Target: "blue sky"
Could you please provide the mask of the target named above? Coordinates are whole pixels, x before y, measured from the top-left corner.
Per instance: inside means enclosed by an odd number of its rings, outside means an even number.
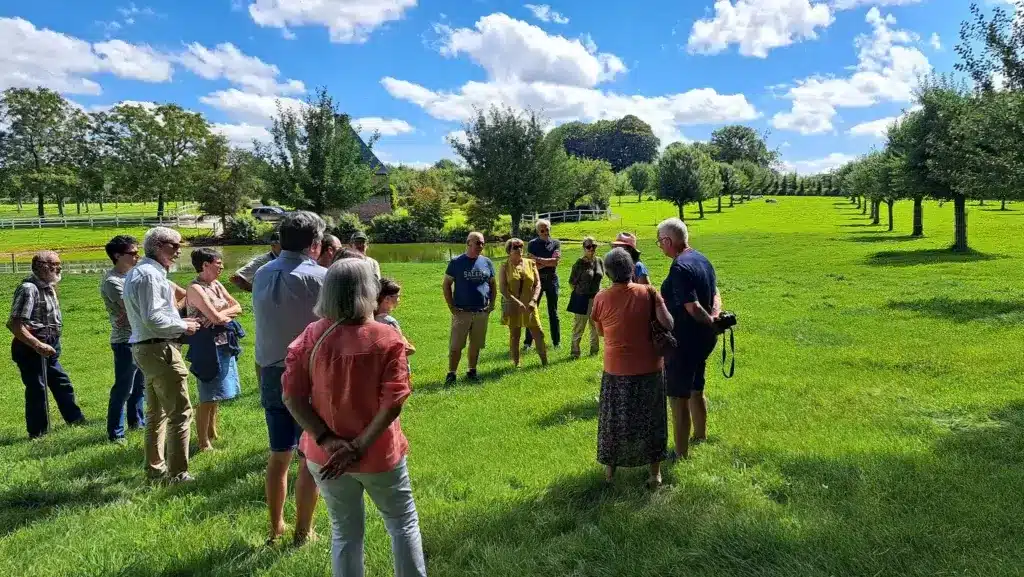
[[[552,123],[636,115],[650,123],[663,142],[707,139],[715,128],[732,122],[770,131],[770,145],[778,147],[787,166],[808,174],[837,165],[880,144],[885,125],[907,109],[917,79],[929,70],[952,71],[960,22],[968,16],[968,0],[569,0],[154,0],[131,3],[120,0],[0,0],[0,87],[45,85],[90,110],[123,101],[172,102],[203,113],[236,143],[263,137],[276,100],[290,107],[318,86],[326,86],[343,111],[383,134],[376,151],[385,162],[419,165],[454,155],[444,138],[457,132],[474,107],[500,103],[542,110]]]

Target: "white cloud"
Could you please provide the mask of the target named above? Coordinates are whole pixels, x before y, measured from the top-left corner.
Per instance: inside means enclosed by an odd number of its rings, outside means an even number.
[[[713,124],[748,121],[759,117],[757,111],[742,94],[723,95],[710,88],[695,89],[684,93],[652,97],[636,95],[624,95],[595,89],[540,82],[468,82],[457,92],[436,92],[414,83],[387,77],[382,80],[383,87],[394,97],[414,103],[436,118],[448,121],[465,121],[474,117],[476,108],[485,109],[492,105],[506,105],[521,110],[529,108],[540,111],[551,121],[558,123],[574,120],[589,121],[620,118],[628,114],[633,114],[651,125],[655,133],[665,143],[682,139],[679,129],[682,125]]]
[[[907,102],[913,100],[913,92],[920,78],[930,72],[931,66],[926,56],[918,49],[907,45],[919,40],[915,33],[889,28],[897,21],[890,15],[883,17],[876,7],[867,12],[866,20],[873,28],[872,36],[861,35],[854,41],[858,52],[858,62],[851,76],[841,78],[814,76],[799,80],[786,93],[784,97],[793,101],[791,111],[774,114],[772,125],[778,129],[796,131],[806,135],[827,132],[833,129],[832,121],[838,113],[837,108],[869,107],[880,102]]]
[[[693,25],[688,41],[688,50],[692,53],[716,54],[725,50],[732,44],[738,44],[740,55],[765,58],[770,50],[805,40],[817,39],[817,29],[825,29],[833,23],[834,15],[825,3],[813,3],[809,0],[716,0],[714,18],[697,20]]]
[[[365,43],[373,31],[385,23],[402,18],[406,10],[416,6],[418,0],[256,0],[248,6],[250,15],[258,25],[266,27],[285,28],[291,26],[321,25],[328,28],[332,42],[343,43]]]
[[[0,18],[0,91],[9,87],[31,87],[42,86],[61,92],[72,94],[100,94],[102,90],[99,84],[89,77],[103,73],[111,73],[122,78],[153,82],[170,81],[173,70],[168,58],[145,45],[136,45],[117,40],[93,44],[74,37],[47,29],[38,29],[29,21],[19,18]]]
[[[128,7],[119,7],[117,10],[121,15],[127,18],[139,15],[152,16],[156,14],[153,9],[149,7],[145,7],[141,9],[137,7],[135,3],[129,3]]]
[[[932,34],[929,41],[929,45],[935,50],[942,50],[942,45],[940,37],[937,32]]]
[[[616,55],[605,53],[597,53],[595,45],[591,51],[582,41],[549,34],[537,26],[512,18],[502,13],[495,13],[477,20],[474,29],[463,28],[453,29],[439,24],[434,28],[442,34],[441,54],[451,57],[465,54],[486,70],[490,79],[501,82],[555,82],[574,86],[591,87],[627,71],[626,66]]]
[[[449,143],[451,141],[456,141],[464,144],[467,143],[467,135],[466,131],[462,130],[456,130],[448,133],[445,137],[445,143]]]
[[[250,148],[252,144],[253,140],[266,143],[272,140],[271,134],[265,127],[246,123],[236,124],[216,123],[211,125],[211,130],[216,133],[223,135],[232,146],[242,148]]]
[[[839,10],[848,10],[863,6],[873,5],[876,6],[889,6],[914,4],[922,2],[924,0],[833,0],[832,4],[834,9]]]
[[[306,91],[305,85],[300,81],[291,79],[279,84],[276,80],[280,72],[277,66],[265,63],[257,57],[247,56],[231,43],[221,43],[211,50],[198,43],[193,43],[187,46],[187,51],[178,56],[178,61],[187,68],[198,75],[209,80],[224,78],[250,92],[269,95],[278,94],[300,94]]]
[[[553,10],[549,5],[541,5],[525,4],[524,7],[531,11],[535,18],[544,22],[552,22],[558,24],[568,24],[570,20],[558,12]]]
[[[167,56],[145,45],[135,45],[119,40],[112,40],[94,44],[93,49],[101,58],[105,69],[122,78],[130,78],[150,82],[165,82],[171,80],[173,72],[171,63]]]
[[[353,120],[352,125],[360,130],[361,133],[370,134],[374,132],[378,132],[383,136],[395,136],[401,134],[410,133],[414,132],[414,128],[406,121],[398,119],[388,119],[377,117],[365,117]]]
[[[895,123],[903,119],[910,113],[921,109],[921,106],[915,105],[905,112],[897,116],[884,117],[879,119],[858,124],[852,127],[849,131],[850,135],[861,136],[870,136],[879,139],[886,138],[889,128]]]
[[[823,158],[792,161],[783,161],[782,164],[785,171],[790,172],[796,172],[800,174],[816,174],[826,172],[839,167],[851,161],[856,160],[857,156],[841,153],[832,153]]]
[[[278,102],[285,109],[299,110],[305,105],[302,101],[292,98],[258,94],[233,88],[227,90],[217,91],[199,98],[202,103],[215,108],[242,122],[266,126],[270,123],[271,118],[277,115]]]

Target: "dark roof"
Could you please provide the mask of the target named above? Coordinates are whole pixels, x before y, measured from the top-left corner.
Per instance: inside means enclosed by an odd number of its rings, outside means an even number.
[[[385,176],[389,174],[388,168],[382,163],[356,131],[355,128],[349,125],[353,135],[360,147],[363,160],[373,169],[375,174],[379,176]]]

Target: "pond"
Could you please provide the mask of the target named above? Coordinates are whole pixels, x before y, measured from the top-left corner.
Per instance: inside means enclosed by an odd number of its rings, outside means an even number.
[[[371,244],[368,251],[369,255],[382,263],[436,262],[443,263],[465,251],[465,245],[440,243],[421,243],[417,244]],[[66,273],[98,273],[111,267],[109,260],[96,259],[103,253],[95,250],[81,251],[68,250],[60,252]],[[269,250],[266,245],[259,246],[223,246],[215,247],[223,254],[226,271],[237,270],[252,258]],[[171,272],[192,270],[189,255],[193,247],[183,247],[181,257]],[[503,243],[488,243],[483,254],[491,258],[503,258],[505,254]],[[16,272],[27,273],[31,270],[27,260],[17,262]],[[0,273],[11,272],[11,262],[0,263]]]

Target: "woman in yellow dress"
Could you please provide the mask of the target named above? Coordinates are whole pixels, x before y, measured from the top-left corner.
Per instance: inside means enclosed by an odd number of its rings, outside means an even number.
[[[534,260],[522,258],[525,244],[521,239],[513,238],[506,242],[508,259],[499,271],[499,286],[503,298],[502,323],[508,326],[510,331],[510,351],[512,362],[518,368],[520,364],[520,346],[521,331],[524,326],[532,333],[542,365],[546,366],[548,362],[546,345],[541,327],[537,304],[541,293],[541,286],[538,268]]]

